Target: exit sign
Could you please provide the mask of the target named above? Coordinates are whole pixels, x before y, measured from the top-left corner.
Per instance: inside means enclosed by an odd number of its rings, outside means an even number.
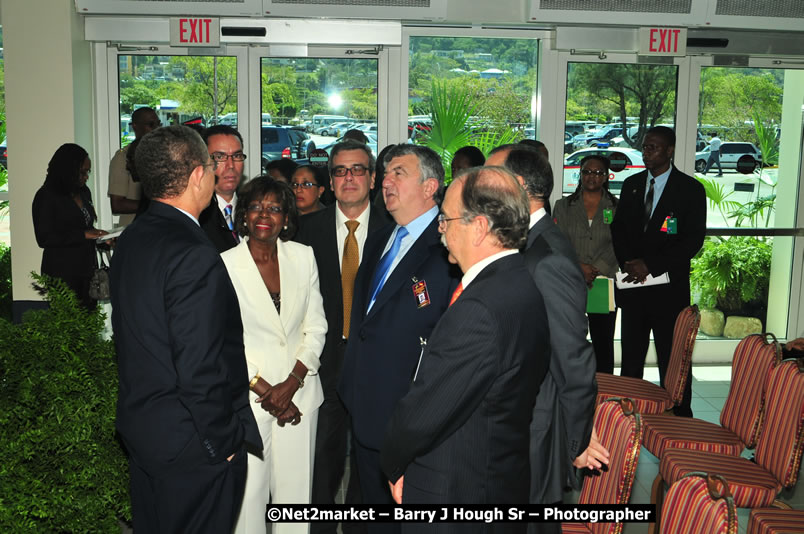
[[[220,19],[209,17],[178,17],[170,19],[170,45],[177,47],[216,47],[220,45]]]
[[[644,27],[639,29],[639,55],[666,56],[686,56],[687,28],[655,27]]]

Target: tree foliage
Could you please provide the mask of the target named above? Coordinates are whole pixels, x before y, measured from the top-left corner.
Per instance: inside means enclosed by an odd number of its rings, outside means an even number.
[[[627,116],[638,117],[635,135],[629,135],[626,127],[622,137],[630,147],[641,147],[645,131],[665,118],[674,123],[674,108],[667,104],[674,102],[676,86],[676,67],[656,65],[575,63],[570,65],[568,84],[568,93],[574,93],[575,89],[582,87],[593,97],[614,105],[616,110],[614,115],[620,123],[627,124]]]

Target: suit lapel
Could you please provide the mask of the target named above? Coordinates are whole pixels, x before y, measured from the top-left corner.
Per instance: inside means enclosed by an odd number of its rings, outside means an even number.
[[[646,231],[658,231],[662,226],[664,219],[664,214],[667,212],[666,207],[668,204],[672,204],[672,199],[675,194],[675,189],[676,181],[674,176],[677,171],[673,165],[670,174],[660,197],[653,212]]]
[[[248,248],[246,239],[235,248],[238,252],[237,261],[237,271],[244,281],[244,285],[249,291],[249,299],[252,303],[256,312],[253,319],[257,321],[266,320],[271,322],[278,331],[285,331],[282,322],[256,264]],[[284,291],[284,278],[282,268],[282,261],[281,256],[279,260],[280,270],[280,295],[283,307],[286,298]],[[277,247],[281,246],[278,240]]]
[[[281,301],[279,317],[284,326],[295,313],[295,309],[298,305],[298,288],[297,284],[298,278],[298,273],[294,272],[294,267],[297,263],[297,258],[293,248],[280,240],[277,239],[278,259],[280,274],[280,283]]]
[[[414,283],[409,275],[417,269],[430,255],[430,247],[434,245],[441,246],[438,242],[437,219],[434,219],[424,232],[413,244],[391,273],[379,293],[367,317],[371,316],[375,313],[400,290],[404,292],[407,287],[411,287]],[[412,289],[410,298],[414,299]]]

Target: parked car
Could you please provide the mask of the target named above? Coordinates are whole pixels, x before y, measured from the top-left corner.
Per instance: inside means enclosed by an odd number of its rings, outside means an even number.
[[[564,154],[567,154],[572,152],[574,148],[573,145],[573,137],[569,132],[565,131],[564,142]]]
[[[372,132],[364,132],[368,140],[368,145],[371,150],[373,155],[376,157],[377,153],[377,137],[376,133]],[[335,144],[344,141],[344,137],[342,136],[333,142],[320,148],[326,151],[329,156],[331,151]]]
[[[721,166],[725,169],[736,169],[738,160],[743,156],[748,155],[754,159],[754,168],[762,163],[762,156],[760,151],[753,143],[747,142],[723,142],[720,147],[720,160]],[[706,146],[703,150],[696,152],[695,165],[696,172],[704,172],[710,156],[710,146]],[[715,164],[714,168],[718,168]]]
[[[621,154],[625,159],[625,165],[624,169],[616,172],[612,171],[609,175],[609,189],[613,192],[619,192],[622,188],[623,181],[629,176],[638,173],[645,169],[644,163],[641,152],[632,148],[619,148],[615,149],[603,148],[586,148],[573,153],[565,159],[563,174],[563,193],[573,193],[579,184],[580,163],[583,158],[589,155],[601,155],[611,159],[613,154]]]
[[[607,127],[599,131],[580,137],[576,136],[575,141],[575,148],[590,147],[596,147],[600,144],[605,144],[608,146],[609,142],[614,138],[622,135],[623,129],[618,127]]]
[[[4,139],[0,144],[0,164],[3,168],[7,169],[7,141]]]
[[[268,162],[282,158],[289,158],[301,164],[305,164],[309,162],[309,153],[316,148],[315,144],[308,134],[301,129],[276,126],[265,126],[261,128],[261,140],[262,162],[263,168]]]

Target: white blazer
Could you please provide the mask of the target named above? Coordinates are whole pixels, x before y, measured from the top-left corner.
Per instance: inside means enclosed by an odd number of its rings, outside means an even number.
[[[323,348],[327,326],[319,284],[318,272],[312,248],[301,244],[277,240],[281,306],[278,314],[244,238],[236,247],[222,253],[221,255],[237,294],[244,331],[243,335],[247,362],[251,372],[255,370],[272,385],[285,381],[299,359],[308,369],[305,385],[294,394],[293,401],[303,413],[317,409],[323,401],[323,393],[318,375],[319,357]],[[253,408],[256,394],[250,392]]]

